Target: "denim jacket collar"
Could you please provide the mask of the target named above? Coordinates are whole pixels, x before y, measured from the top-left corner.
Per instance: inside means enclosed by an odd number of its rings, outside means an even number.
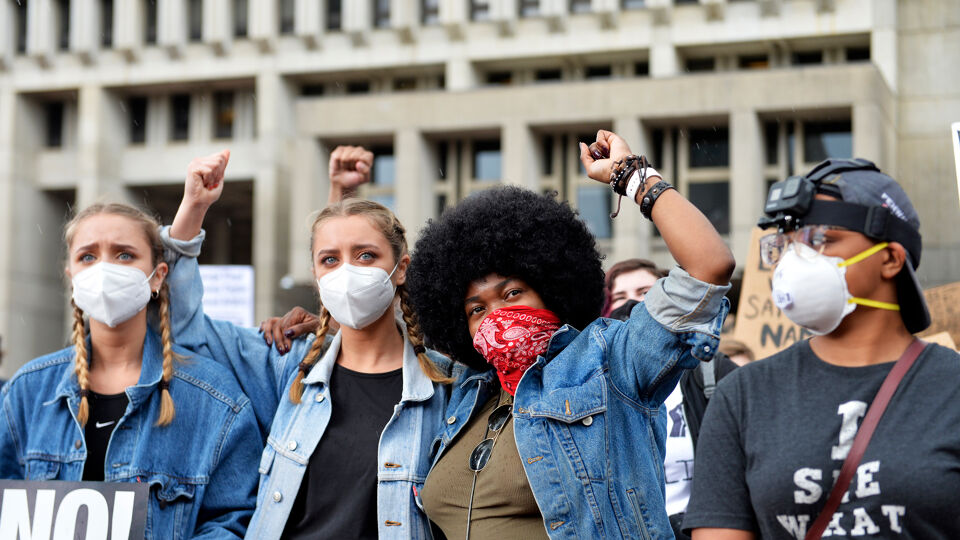
[[[402,364],[402,391],[401,402],[419,402],[429,400],[434,394],[434,386],[431,380],[425,375],[420,367],[418,358],[406,334],[403,334],[404,350]],[[327,350],[321,359],[310,371],[304,379],[304,384],[317,384],[328,385],[332,370],[338,356],[342,340],[341,332],[337,332]]]
[[[132,407],[147,399],[159,383],[162,377],[162,364],[163,360],[162,347],[159,337],[148,327],[144,340],[140,378],[135,386],[128,387],[126,391]],[[54,401],[61,398],[66,398],[72,401],[79,400],[79,384],[73,370],[66,370],[62,376],[57,386]],[[92,351],[91,337],[87,335],[86,340],[87,351]]]

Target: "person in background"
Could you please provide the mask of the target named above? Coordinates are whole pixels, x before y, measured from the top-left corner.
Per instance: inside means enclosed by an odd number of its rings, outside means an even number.
[[[652,261],[634,258],[621,261],[615,264],[606,272],[605,281],[605,305],[602,311],[604,317],[609,317],[612,311],[623,305],[629,300],[642,301],[646,294],[657,280],[667,276],[668,271],[657,267]]]
[[[238,538],[243,536],[254,509],[257,475],[254,465],[263,447],[251,404],[229,372],[215,362],[174,345],[169,317],[171,305],[166,282],[167,270],[157,222],[138,209],[124,204],[96,204],[78,213],[64,228],[68,259],[65,273],[72,283],[73,327],[71,347],[26,363],[4,387],[3,411],[0,415],[0,479],[127,482],[148,484],[150,491],[146,516],[146,538]],[[158,332],[148,326],[148,310],[157,323]]]
[[[942,346],[920,342],[912,335],[929,327],[930,319],[916,275],[922,249],[919,216],[899,184],[867,160],[827,160],[802,177],[793,177],[772,186],[761,225],[778,227],[760,241],[762,263],[773,267],[772,298],[787,318],[815,334],[770,357],[738,368],[719,385],[705,416],[699,442],[696,472],[684,525],[696,540],[800,539],[822,535],[862,538],[960,538],[960,489],[960,355]],[[865,421],[883,383],[892,372],[893,394],[877,424]],[[853,444],[864,425],[877,425],[867,445]],[[851,471],[849,486],[832,494],[839,472]]]
[[[720,352],[727,356],[730,360],[738,366],[743,366],[755,360],[755,354],[746,344],[730,337],[722,336],[720,343]]]

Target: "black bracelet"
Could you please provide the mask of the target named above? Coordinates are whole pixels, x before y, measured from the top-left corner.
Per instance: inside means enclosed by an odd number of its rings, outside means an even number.
[[[666,182],[661,180],[652,186],[647,192],[643,194],[640,205],[640,209],[641,213],[646,219],[650,220],[653,207],[657,199],[665,192],[671,189],[676,189],[675,187]]]

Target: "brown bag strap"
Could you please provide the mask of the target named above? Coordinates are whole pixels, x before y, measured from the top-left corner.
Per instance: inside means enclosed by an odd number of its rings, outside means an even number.
[[[841,471],[825,505],[805,536],[805,540],[819,540],[833,516],[850,484],[857,467],[858,467],[874,431],[899,384],[928,343],[915,338],[895,364],[883,382],[868,410],[855,437],[851,448],[842,466]]]

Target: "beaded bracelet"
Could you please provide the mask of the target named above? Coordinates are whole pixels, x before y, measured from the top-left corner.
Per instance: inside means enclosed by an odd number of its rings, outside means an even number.
[[[648,162],[645,156],[639,156],[631,154],[613,163],[610,179],[610,184],[612,191],[618,195],[617,210],[610,214],[611,219],[616,217],[619,213],[621,207],[622,197],[626,195],[628,186],[635,172],[639,174],[639,183],[633,193],[641,192],[645,189],[645,185],[647,176]]]

